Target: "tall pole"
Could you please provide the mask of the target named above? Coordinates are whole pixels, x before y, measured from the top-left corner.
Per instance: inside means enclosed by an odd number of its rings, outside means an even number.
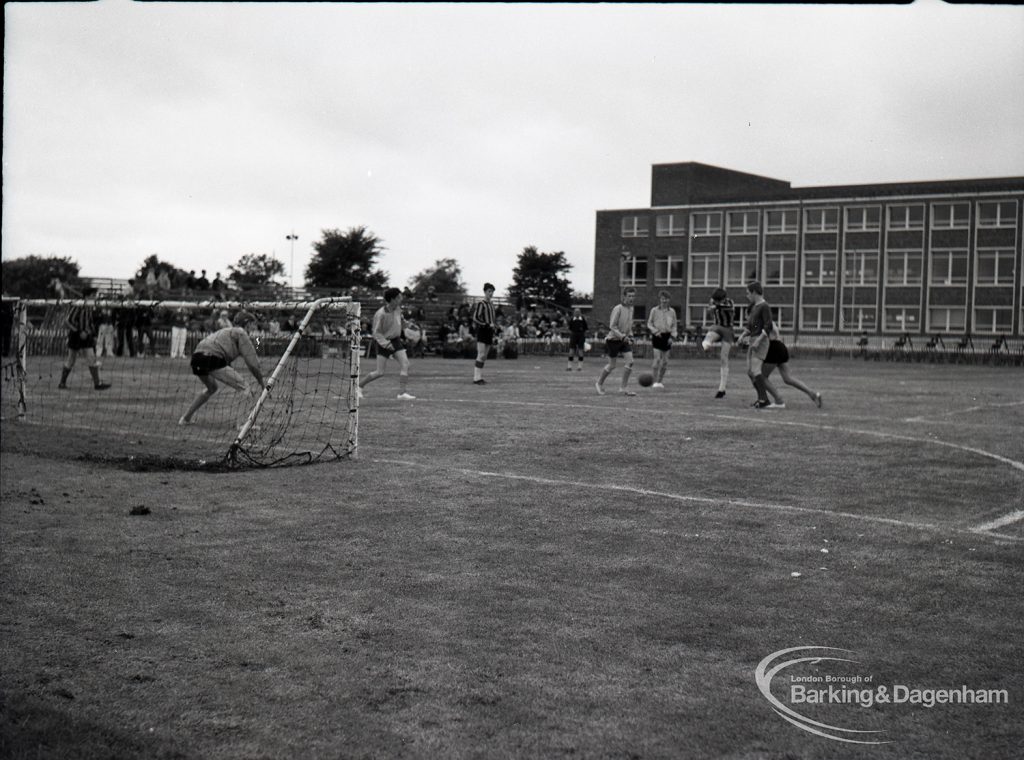
[[[289,270],[292,290],[294,291],[295,286],[294,279],[294,243],[299,237],[293,232],[285,237],[290,241],[291,249],[291,257]]]

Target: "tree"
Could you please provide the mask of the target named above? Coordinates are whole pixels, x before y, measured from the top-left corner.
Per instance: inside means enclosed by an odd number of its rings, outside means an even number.
[[[376,291],[388,286],[388,274],[376,268],[376,258],[384,251],[380,240],[363,226],[350,228],[344,233],[336,229],[322,230],[322,239],[314,244],[315,253],[305,271],[306,284],[311,287],[342,288],[365,287]]]
[[[465,294],[467,290],[462,278],[461,267],[454,258],[444,258],[436,261],[433,267],[428,268],[409,279],[409,287],[416,294],[425,294],[432,286],[435,293],[444,294]]]
[[[517,265],[513,272],[513,283],[508,290],[509,297],[515,301],[518,309],[536,302],[552,303],[567,308],[572,305],[572,293],[570,284],[564,274],[573,268],[566,260],[564,252],[544,253],[540,252],[533,246],[528,246],[520,253]]]
[[[268,254],[246,254],[239,259],[236,265],[229,266],[230,277],[240,287],[254,287],[263,286],[272,283],[274,276],[283,275],[285,270],[283,263]]]
[[[188,272],[177,267],[169,262],[161,261],[156,254],[151,254],[145,258],[142,264],[136,271],[134,276],[137,281],[140,280],[144,282],[148,271],[151,270],[156,274],[162,269],[169,270],[168,273],[172,283],[184,283],[188,276]]]
[[[69,284],[73,287],[80,290],[78,282],[79,265],[67,257],[43,257],[32,255],[26,257],[2,262],[1,267],[3,293],[24,298],[54,298],[57,294],[53,286],[54,279],[60,279],[62,283]]]

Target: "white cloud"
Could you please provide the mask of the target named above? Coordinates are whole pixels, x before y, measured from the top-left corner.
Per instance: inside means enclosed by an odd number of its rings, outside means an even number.
[[[296,268],[301,270],[321,229],[365,225],[388,246],[382,264],[397,285],[443,256],[459,260],[474,291],[487,279],[505,288],[517,255],[526,245],[567,252],[577,289],[591,290],[595,210],[644,206],[649,202],[650,164],[694,160],[812,185],[1024,174],[1024,55],[1024,8],[994,6],[956,6],[930,1],[901,6],[521,4],[142,4],[104,0],[94,3],[6,5],[3,256],[10,258],[36,253],[74,256],[86,275],[129,276],[145,256],[153,252],[186,268],[226,269],[246,252],[291,253],[285,234],[297,231]]]

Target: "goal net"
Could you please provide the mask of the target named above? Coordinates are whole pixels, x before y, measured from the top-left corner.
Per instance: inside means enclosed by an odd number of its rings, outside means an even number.
[[[186,302],[78,300],[74,301],[22,300],[7,304],[3,364],[2,429],[4,450],[125,462],[142,467],[268,467],[356,457],[358,442],[358,382],[361,338],[359,304],[345,297],[301,302]],[[240,357],[232,364],[248,387],[239,391],[223,383],[193,416],[191,425],[178,422],[205,386],[191,371],[190,358],[199,341],[224,326],[242,309],[256,317],[245,328],[257,353],[266,388],[260,388]],[[69,336],[71,324],[88,326],[84,349],[70,350],[80,339]]]

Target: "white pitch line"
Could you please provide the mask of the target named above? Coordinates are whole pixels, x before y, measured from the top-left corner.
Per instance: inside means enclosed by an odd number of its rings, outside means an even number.
[[[971,532],[980,533],[988,533],[1020,521],[1024,520],[1024,510],[1017,510],[1008,514],[984,524],[971,528]]]
[[[999,408],[1004,408],[1024,405],[1024,401],[1016,402],[986,404],[948,411],[941,414],[933,415],[923,415],[904,419],[904,422],[914,423],[919,422],[929,422],[936,421],[936,418],[945,417],[961,414],[965,414],[977,411]]]
[[[1003,463],[1020,472],[1024,472],[1024,462],[1012,459],[981,449],[934,438],[922,438],[878,431],[782,420],[773,411],[753,412],[747,416],[702,412],[691,412],[682,410],[642,409],[632,408],[635,413],[655,413],[660,415],[673,414],[685,416],[709,416],[714,418],[744,421],[767,422],[773,425],[799,427],[824,431],[830,431],[924,444],[936,445],[971,453]],[[485,399],[437,399],[441,401],[452,401],[458,403],[478,403],[526,406],[606,410],[623,408],[596,404],[553,404],[545,402],[529,402]]]
[[[456,467],[442,467],[446,472],[481,478],[490,478],[520,481],[563,488],[607,490],[672,501],[714,505],[723,505],[770,511],[810,514],[824,518],[838,518],[930,532],[966,532],[977,534],[976,530],[964,531],[953,526],[930,523],[922,523],[889,518],[823,509],[740,499],[700,497],[615,484],[604,484],[527,475],[515,473],[490,471]],[[437,464],[374,457],[368,461],[375,463],[411,467],[437,471]],[[1013,541],[1024,541],[1020,537],[986,533],[985,536]]]

